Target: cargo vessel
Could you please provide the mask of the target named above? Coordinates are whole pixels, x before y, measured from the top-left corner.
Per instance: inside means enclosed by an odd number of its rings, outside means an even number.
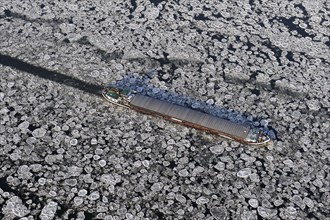
[[[224,138],[240,142],[249,145],[262,146],[269,143],[270,139],[265,132],[260,129],[243,124],[234,122],[214,116],[189,108],[158,99],[145,95],[139,94],[129,89],[120,89],[113,87],[105,87],[102,92],[103,97],[108,101],[116,105],[132,109],[149,115],[158,116],[170,121],[218,135]]]

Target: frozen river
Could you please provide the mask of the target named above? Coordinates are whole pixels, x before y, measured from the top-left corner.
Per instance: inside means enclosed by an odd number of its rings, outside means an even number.
[[[330,178],[329,174],[330,114],[330,37],[329,2],[321,0],[267,1],[111,1],[98,0],[77,2],[56,0],[46,3],[14,0],[10,1],[0,0],[0,219],[39,219],[235,219],[325,219],[330,216]],[[184,104],[208,113],[266,128],[276,139],[273,144],[263,148],[252,147],[220,139],[212,135],[109,104],[100,97],[100,89],[109,83],[133,88],[140,92],[179,104]]]

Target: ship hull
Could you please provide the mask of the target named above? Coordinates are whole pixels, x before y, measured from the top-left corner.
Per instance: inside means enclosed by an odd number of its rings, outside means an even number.
[[[220,136],[220,137],[231,141],[235,141],[246,145],[255,146],[264,146],[268,144],[268,142],[266,143],[254,143],[246,142],[244,139],[233,136],[227,134],[217,130],[213,130],[202,126],[178,119],[166,116],[166,115],[159,114],[155,112],[150,111],[146,109],[141,108],[134,106],[130,106],[130,108],[141,113],[157,117],[164,119],[168,121],[188,127],[189,127],[215,135]]]
[[[240,142],[244,144],[258,146],[266,145],[270,140],[267,135],[266,135],[256,128],[252,128],[244,124],[234,122],[214,116],[189,108],[140,94],[136,94],[127,93],[127,95],[121,95],[120,90],[113,88],[105,89],[102,93],[106,100],[116,105],[127,108],[133,109],[142,113],[160,117],[166,120],[179,124],[190,127],[210,133],[215,134],[223,138]]]

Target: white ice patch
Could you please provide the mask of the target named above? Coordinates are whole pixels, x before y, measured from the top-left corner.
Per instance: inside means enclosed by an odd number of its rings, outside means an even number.
[[[209,201],[209,199],[203,196],[199,197],[196,201],[196,203],[200,205],[207,204]]]
[[[246,178],[251,175],[252,172],[250,168],[245,168],[243,169],[238,172],[237,171],[237,176],[241,178]]]
[[[54,219],[55,215],[58,205],[59,204],[53,201],[50,201],[42,210],[40,216],[39,216],[41,220],[50,220]]]
[[[10,219],[14,219],[16,217],[23,217],[30,213],[30,212],[25,205],[22,204],[22,200],[18,197],[17,196],[13,196],[13,197],[9,199],[6,203],[6,204],[2,209],[2,213]],[[13,218],[10,218],[11,217]]]
[[[37,138],[45,137],[43,136],[46,134],[46,130],[43,128],[38,128],[36,129],[32,132],[32,135]]]
[[[221,145],[217,145],[210,147],[210,151],[214,154],[219,155],[217,154],[222,154],[224,151],[224,147]]]
[[[157,18],[159,15],[159,9],[155,7],[151,7],[153,8],[148,9],[146,13],[148,19],[152,20]]]

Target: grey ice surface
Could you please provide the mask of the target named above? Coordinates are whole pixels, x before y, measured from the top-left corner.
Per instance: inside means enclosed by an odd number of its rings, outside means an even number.
[[[330,53],[330,2],[325,0],[241,1],[106,1],[102,0],[84,1],[55,1],[0,0],[0,63],[0,105],[0,219],[116,219],[247,219],[329,219],[330,213],[329,159],[330,153],[329,121]],[[25,65],[21,68],[4,62],[4,57],[10,57],[39,68],[41,74],[47,70],[87,83],[98,85],[114,84],[131,87],[143,93],[234,120],[274,129],[269,133],[279,137],[270,146],[262,148],[251,147],[217,138],[211,135],[109,104],[99,96],[71,87],[69,81],[40,78],[32,73],[35,69]]]

